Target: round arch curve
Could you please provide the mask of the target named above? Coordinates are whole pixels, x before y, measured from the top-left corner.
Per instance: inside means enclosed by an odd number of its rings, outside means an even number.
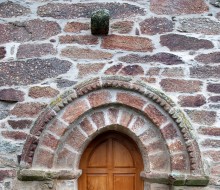
[[[36,169],[44,171],[45,178],[56,179],[77,179],[81,174],[79,170],[79,161],[82,154],[88,145],[96,136],[104,131],[112,130],[119,131],[126,134],[130,137],[137,143],[142,155],[144,162],[144,169],[141,173],[142,178],[147,182],[154,183],[159,183],[175,185],[197,185],[207,185],[208,180],[204,173],[199,147],[192,133],[192,127],[182,111],[175,105],[173,101],[162,93],[144,83],[144,82],[125,77],[110,76],[108,77],[97,77],[75,85],[72,90],[65,93],[60,97],[52,102],[36,121],[27,139],[22,153],[21,164],[22,169],[19,173],[20,180],[26,180],[33,174]],[[70,171],[64,174],[62,170]],[[46,171],[50,171],[49,175]]]

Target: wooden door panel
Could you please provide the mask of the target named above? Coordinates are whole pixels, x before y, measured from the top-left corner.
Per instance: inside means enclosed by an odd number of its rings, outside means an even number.
[[[124,175],[123,175],[118,174],[114,175],[114,190],[135,190],[135,176],[134,174],[130,174]]]
[[[79,190],[143,190],[143,182],[140,178],[140,173],[143,169],[143,162],[139,151],[135,143],[130,139],[118,133],[114,132],[106,133],[99,136],[94,140],[92,141],[83,154],[80,163],[80,169],[82,169],[82,175],[79,179]]]
[[[108,179],[107,175],[98,175],[92,174],[94,175],[87,175],[87,189],[85,190],[108,190]]]
[[[100,144],[96,147],[95,148],[90,154],[89,162],[88,166],[91,167],[106,168],[107,166],[107,156],[108,146],[107,148],[108,142],[104,142]]]
[[[113,141],[113,156],[114,154],[113,161],[113,165],[115,168],[120,167],[134,167],[134,164],[133,159],[128,149],[122,144],[116,141]]]

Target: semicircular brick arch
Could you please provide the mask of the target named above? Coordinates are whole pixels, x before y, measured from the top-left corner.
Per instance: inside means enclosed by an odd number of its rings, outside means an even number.
[[[184,115],[168,97],[140,81],[136,81],[126,77],[114,77],[95,78],[80,84],[76,85],[72,91],[66,93],[51,104],[38,119],[34,125],[24,147],[22,155],[22,164],[30,167],[55,168],[62,162],[68,164],[68,159],[64,161],[60,155],[64,155],[71,160],[78,160],[84,148],[89,142],[89,137],[91,136],[90,140],[99,133],[97,129],[101,126],[107,126],[118,125],[120,129],[127,128],[133,134],[133,138],[137,138],[146,150],[143,149],[142,155],[145,150],[149,160],[149,166],[145,165],[145,169],[153,170],[163,172],[178,172],[184,174],[204,175],[198,144],[191,133],[192,127]],[[124,123],[126,119],[120,120],[124,112],[131,110],[137,115],[130,122]],[[158,167],[154,166],[154,161],[162,157],[159,153],[169,156],[160,162],[168,161],[166,168]],[[157,132],[156,135],[159,140],[152,145],[148,142],[150,137],[145,134],[150,134],[149,130],[154,128]],[[118,108],[118,115],[114,117],[115,122],[111,121],[111,117],[107,114],[110,108],[117,110],[117,106],[123,106],[122,110]],[[158,154],[154,158],[150,151],[158,148]],[[155,126],[149,128],[149,121]],[[98,123],[102,120],[102,116],[104,119],[104,123]],[[78,163],[72,163],[75,168]],[[77,140],[71,137],[81,138]],[[161,143],[166,145],[160,147]],[[126,117],[125,118],[129,117],[129,113]]]

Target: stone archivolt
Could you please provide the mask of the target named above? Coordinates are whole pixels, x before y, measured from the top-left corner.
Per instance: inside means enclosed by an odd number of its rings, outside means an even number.
[[[21,166],[22,168],[18,175],[19,179],[24,180],[39,179],[43,180],[54,179],[77,179],[80,175],[80,171],[78,167],[81,155],[90,141],[103,132],[109,130],[115,130],[126,134],[132,138],[137,143],[142,154],[144,165],[144,170],[140,176],[149,182],[176,185],[207,185],[209,179],[205,176],[200,155],[200,151],[197,143],[191,132],[192,128],[185,116],[175,105],[169,98],[162,93],[140,81],[125,77],[104,77],[94,78],[74,86],[73,90],[64,94],[64,95],[52,102],[50,106],[44,111],[35,123],[27,140],[22,153]],[[44,174],[40,174],[40,169]],[[36,175],[35,170],[39,172]]]

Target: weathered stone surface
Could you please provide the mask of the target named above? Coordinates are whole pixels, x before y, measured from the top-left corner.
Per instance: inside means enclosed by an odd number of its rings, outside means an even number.
[[[210,92],[220,94],[220,83],[208,83],[207,87],[207,91]]]
[[[220,66],[195,66],[190,68],[190,76],[194,78],[203,78],[201,79],[210,78],[218,78],[216,79],[220,78],[219,74],[220,72]]]
[[[1,133],[4,138],[14,140],[25,140],[27,136],[27,134],[23,132],[19,131],[2,131]]]
[[[215,127],[217,128],[211,127],[200,127],[198,130],[199,133],[205,135],[214,136],[218,136],[216,137],[220,136],[220,128]]]
[[[173,77],[180,78],[184,76],[184,69],[182,68],[175,67],[171,68],[165,68],[161,74],[163,76],[169,77]]]
[[[211,158],[212,161],[216,162],[220,162],[220,151],[207,151],[203,153],[205,154],[204,155],[207,157]]]
[[[6,52],[5,47],[0,47],[0,59],[2,59],[6,56]]]
[[[187,18],[189,19],[184,19],[180,20],[180,26],[178,28],[179,31],[183,32],[194,33],[210,35],[218,35],[220,32],[220,23],[210,19],[211,18]]]
[[[210,0],[210,4],[211,4],[216,7],[220,7],[220,3],[219,0]]]
[[[17,90],[10,88],[8,89],[4,89],[0,90],[0,99],[1,101],[14,102],[20,102],[24,100],[24,94],[25,96],[24,92],[20,91],[21,90]]]
[[[178,103],[183,107],[199,107],[205,104],[206,102],[206,98],[202,95],[196,95],[194,96],[180,96],[178,97],[179,101]]]
[[[151,11],[157,14],[177,15],[186,14],[198,14],[203,13],[208,11],[209,9],[206,3],[202,0],[193,0],[195,1],[187,0],[151,0],[150,3],[150,7]]]
[[[199,62],[205,63],[205,64],[220,63],[220,52],[212,52],[214,53],[204,54],[203,54],[196,56],[195,60]]]
[[[30,120],[8,120],[8,124],[14,129],[25,129],[30,128],[30,127],[32,123],[32,121]]]
[[[95,113],[91,115],[92,120],[95,124],[98,129],[101,128],[105,127],[105,121],[104,114],[101,110],[100,112],[95,112]]]
[[[50,168],[52,167],[54,154],[53,153],[43,149],[38,149],[37,155],[36,158],[34,165],[37,166],[46,168]]]
[[[11,110],[11,114],[14,115],[18,116],[19,117],[34,117],[42,111],[42,109],[46,107],[46,104],[38,103],[18,103],[20,104],[16,104],[16,106]]]
[[[56,22],[43,20],[37,19],[33,20],[32,20],[25,22],[19,22],[7,24],[0,24],[0,43],[4,43],[13,41],[18,42],[24,42],[30,40],[41,40],[46,39],[52,36],[59,34],[61,30],[59,25]]]
[[[219,148],[220,146],[220,140],[207,139],[205,140],[201,143],[203,147],[215,148]]]
[[[119,60],[127,63],[143,63],[158,62],[167,65],[173,65],[182,64],[184,63],[180,57],[176,55],[168,53],[158,53],[151,56],[152,55],[139,56],[141,55],[132,54],[122,57],[119,58]]]
[[[171,158],[171,164],[172,170],[175,170],[183,172],[185,171],[186,173],[187,169],[190,169],[186,166],[188,165],[187,162],[187,156],[184,154],[174,154],[176,155],[172,155]]]
[[[172,32],[174,28],[174,23],[166,18],[153,17],[151,18],[146,19],[140,23],[140,29],[142,34],[146,34],[151,35],[160,34],[168,32]]]
[[[104,63],[91,63],[87,64],[78,64],[77,66],[78,70],[79,68],[78,77],[81,78],[91,75],[94,75],[99,73],[99,71],[101,71],[105,65]]]
[[[163,90],[170,92],[176,92],[189,93],[196,92],[200,91],[202,86],[202,82],[201,81],[193,80],[188,80],[172,79],[162,79],[160,83],[161,86]]]
[[[53,120],[53,122],[51,122],[47,129],[54,134],[55,134],[59,137],[62,137],[66,131],[67,129],[67,125],[61,121],[57,119]]]
[[[5,18],[15,17],[19,16],[28,15],[26,14],[30,13],[30,9],[15,3],[14,3],[10,1],[6,1],[8,2],[4,2],[0,3],[0,17]]]
[[[163,135],[164,138],[167,139],[173,139],[178,137],[179,135],[177,130],[174,126],[174,125],[170,123],[170,124],[167,125],[161,129],[161,131]]]
[[[63,88],[72,86],[77,83],[75,82],[77,81],[72,81],[65,79],[58,79],[57,81],[56,79],[58,89],[59,88]]]
[[[67,61],[56,59],[58,58],[53,58],[51,59],[43,59],[45,60],[38,59],[34,59],[25,61],[5,62],[1,63],[0,66],[0,86],[9,85],[9,86],[14,85],[21,85],[34,84],[40,82],[45,79],[55,77],[66,72],[70,69],[71,65],[71,63]]]
[[[113,23],[110,27],[113,33],[116,32],[121,34],[125,34],[130,33],[133,27],[134,23],[135,22],[129,21],[120,21]]]
[[[0,148],[1,154],[5,154],[14,153],[18,152],[17,153],[21,151],[23,147],[23,143],[19,143],[17,142],[16,144],[11,141],[5,141],[1,140],[0,143]]]
[[[90,45],[94,45],[98,44],[98,37],[91,35],[67,35],[65,36],[60,36],[59,39],[60,43],[63,44],[72,44],[77,43],[75,44]]]
[[[0,182],[1,182],[6,178],[12,178],[16,176],[16,170],[0,170]]]
[[[122,67],[123,66],[120,62],[120,64],[114,65],[109,68],[105,71],[105,74],[109,75],[113,75],[117,73]]]
[[[97,91],[99,92],[92,93],[88,95],[88,99],[91,106],[92,107],[94,107],[92,108],[100,106],[106,104],[107,104],[111,102],[111,94],[107,91],[101,90],[103,91]]]
[[[66,24],[64,30],[65,32],[78,33],[84,30],[89,30],[90,28],[90,27],[89,23],[74,22],[70,22]]]
[[[141,37],[126,36],[110,35],[102,38],[102,42],[101,46],[106,49],[120,49],[130,51],[146,52],[150,51],[151,52],[154,48],[152,43],[150,39]]]
[[[74,47],[67,47],[62,50],[61,55],[67,57],[74,59],[108,59],[112,58],[112,54],[110,53],[98,50],[87,49]]]
[[[142,67],[138,65],[130,65],[123,67],[119,73],[122,75],[129,76],[143,75],[144,73],[144,71]]]
[[[185,35],[173,34],[168,34],[166,35],[162,35],[160,38],[160,42],[162,46],[165,46],[169,48],[170,50],[175,51],[193,50],[206,49],[210,49],[214,47],[211,41],[207,40],[199,39],[193,37],[183,36]]]
[[[144,9],[138,7],[134,5],[131,5],[126,3],[120,4],[122,3],[96,3],[76,4],[67,4],[63,3],[63,4],[59,3],[53,4],[54,3],[50,3],[39,7],[37,12],[39,16],[44,17],[52,17],[58,19],[67,19],[80,18],[84,17],[89,18],[91,17],[91,13],[97,10],[101,9],[105,9],[109,10],[112,19],[119,19],[132,17],[140,15],[144,16],[146,14],[144,10]]]
[[[37,58],[48,55],[54,55],[56,52],[56,50],[54,49],[52,44],[46,43],[44,44],[24,44],[19,46],[17,54],[17,58]]]
[[[54,138],[56,137],[48,133],[45,133],[41,140],[41,145],[42,145],[46,147],[48,147],[54,150],[57,148],[59,141],[57,138]]]
[[[192,121],[199,124],[208,125],[213,125],[216,121],[216,116],[217,116],[216,112],[212,111],[200,110],[185,110],[188,115]]]
[[[208,100],[212,102],[216,103],[220,102],[220,96],[211,96]]]
[[[15,160],[14,160],[8,156],[6,155],[1,155],[0,158],[0,168],[7,168],[5,167],[10,168],[16,168],[18,165]]]
[[[28,95],[33,98],[51,98],[57,96],[59,93],[59,91],[52,88],[48,86],[44,87],[38,86],[33,86],[35,87],[31,87],[29,91],[29,94]]]

